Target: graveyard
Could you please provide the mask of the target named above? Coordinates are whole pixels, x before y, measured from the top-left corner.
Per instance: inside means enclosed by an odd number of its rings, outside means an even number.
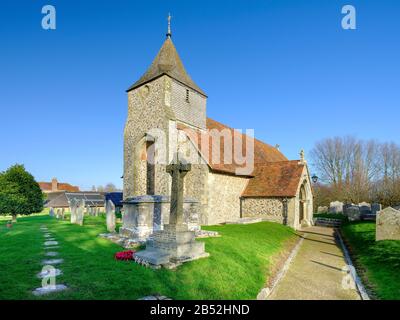
[[[4,59],[0,59],[4,92],[0,95],[2,151],[0,159],[0,300],[30,300],[35,307],[51,300],[95,300],[119,317],[120,307],[107,307],[105,300],[129,300],[128,313],[141,318],[139,304],[152,308],[151,315],[165,315],[166,306],[175,304],[181,318],[186,303],[209,315],[227,301],[233,309],[252,310],[236,314],[254,316],[252,305],[261,305],[266,316],[273,300],[356,301],[400,299],[400,167],[398,67],[399,44],[395,41],[400,5],[388,2],[384,20],[377,24],[374,5],[344,4],[339,1],[327,1],[320,5],[305,1],[180,2],[105,1],[95,7],[82,0],[78,6],[64,1],[42,5],[27,1],[24,7],[9,0],[2,11]],[[278,306],[280,314],[290,311],[322,316],[309,307],[286,308],[289,302]],[[342,308],[325,308],[345,315]]]
[[[19,218],[10,230],[6,228],[7,217],[0,217],[0,265],[2,270],[8,270],[0,273],[0,299],[108,299],[137,299],[156,294],[174,299],[255,299],[258,293],[267,281],[277,257],[292,246],[298,237],[291,228],[273,223],[265,222],[248,225],[230,225],[203,227],[220,233],[222,237],[208,238],[197,240],[204,242],[211,257],[186,263],[175,270],[161,269],[155,270],[138,264],[133,261],[116,261],[114,254],[122,250],[120,246],[97,235],[106,232],[106,218],[104,214],[98,217],[85,216],[83,226],[71,224],[69,220],[62,221],[50,216],[46,213]],[[57,279],[57,284],[65,284],[68,288],[61,292],[40,296],[34,296],[31,292],[42,284],[37,275],[42,269],[42,262],[45,258],[44,239],[41,226],[45,226],[58,243],[57,256],[53,259],[63,259],[62,263],[54,266],[63,272]]]

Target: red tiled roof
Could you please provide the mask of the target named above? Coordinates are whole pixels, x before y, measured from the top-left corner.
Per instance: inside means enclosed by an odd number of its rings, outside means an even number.
[[[259,164],[255,165],[254,178],[250,179],[247,186],[242,194],[243,197],[292,197],[296,196],[302,173],[305,165],[299,163],[299,160],[295,160],[291,161],[286,161],[269,163]]]
[[[182,124],[178,124],[178,130],[183,130],[196,146],[205,159],[207,159],[212,170],[233,174],[236,174],[236,169],[245,167],[244,166],[235,162],[235,158],[232,154],[232,163],[224,164],[225,153],[225,138],[218,139],[220,143],[219,157],[217,161],[213,161],[213,147],[217,147],[214,143],[216,139],[212,139],[212,130],[216,130],[220,132],[227,129],[234,142],[234,135],[241,138],[242,143],[241,144],[242,150],[238,154],[246,156],[246,135],[239,132],[212,119],[208,118],[206,123],[208,131],[203,133],[198,130],[190,128]],[[254,142],[254,164],[260,163],[280,161],[287,161],[287,159],[278,149],[267,144],[259,140],[250,137]],[[232,141],[232,153],[235,153],[235,147]]]
[[[71,184],[65,183],[58,183],[57,186],[57,191],[63,191],[76,192],[80,191],[78,186],[72,186]],[[42,191],[52,191],[52,183],[50,182],[40,182],[38,183]]]
[[[254,143],[254,169],[252,173],[247,176],[251,177],[246,188],[241,196],[248,197],[292,197],[296,195],[297,190],[303,170],[305,164],[299,164],[299,160],[290,161],[276,148],[257,139],[253,139]],[[178,124],[178,130],[184,131],[191,141],[195,144],[202,155],[207,161],[212,171],[230,174],[236,174],[236,170],[244,166],[234,162],[234,156],[232,164],[223,164],[225,148],[224,147],[224,139],[220,138],[220,150],[219,163],[214,163],[212,157],[213,146],[212,142],[212,134],[209,130],[216,129],[220,132],[223,130],[230,130],[232,139],[234,130],[214,120],[207,118],[207,127],[208,131],[201,133],[199,130],[190,128],[182,124]],[[237,135],[242,137],[242,154],[245,154],[246,135],[236,132]],[[201,144],[205,139],[207,143]]]

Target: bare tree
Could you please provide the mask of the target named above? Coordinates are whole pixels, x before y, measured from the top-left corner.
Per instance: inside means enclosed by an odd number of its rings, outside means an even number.
[[[390,203],[400,202],[400,147],[394,143],[388,143],[380,144],[373,140],[365,141],[355,139],[354,137],[349,136],[344,138],[338,137],[325,139],[317,143],[311,153],[313,165],[325,186],[329,188],[329,192],[323,191],[324,198],[330,197],[334,200],[338,200],[357,203],[363,201],[374,201],[379,200],[385,204]],[[320,194],[316,191],[316,195]]]

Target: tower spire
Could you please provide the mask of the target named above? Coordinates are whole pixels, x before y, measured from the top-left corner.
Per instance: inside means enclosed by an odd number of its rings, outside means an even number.
[[[167,38],[171,38],[172,37],[171,28],[171,20],[172,16],[171,18],[170,12],[168,15],[167,21],[168,19],[168,28],[167,35],[166,33]]]

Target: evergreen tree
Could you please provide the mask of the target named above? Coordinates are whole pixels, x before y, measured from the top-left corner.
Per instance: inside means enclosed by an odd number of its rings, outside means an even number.
[[[4,172],[0,173],[0,215],[12,215],[14,221],[16,221],[17,214],[24,215],[29,215],[33,213],[41,212],[43,209],[43,194],[38,184],[30,173],[26,171],[23,165],[16,164]]]

